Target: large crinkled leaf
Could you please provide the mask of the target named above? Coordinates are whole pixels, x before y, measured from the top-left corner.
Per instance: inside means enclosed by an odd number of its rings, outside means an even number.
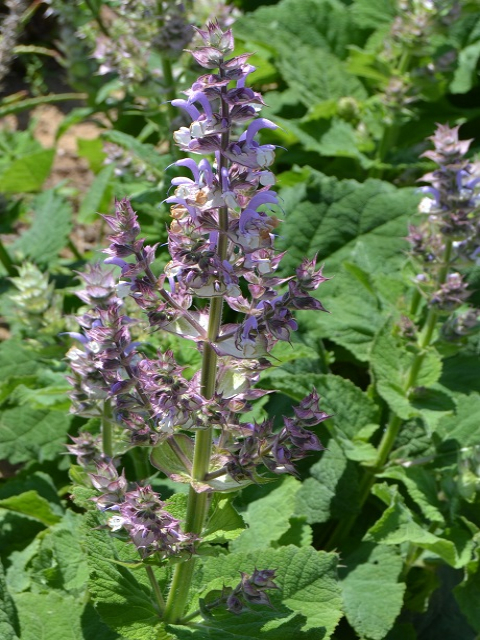
[[[107,532],[94,527],[98,526],[96,518],[90,515],[86,521],[86,527],[89,523],[92,528],[88,528],[86,536],[86,546],[90,574],[89,589],[97,611],[102,619],[109,627],[130,640],[157,640],[163,628],[159,620],[158,613],[153,603],[150,590],[126,567],[118,563],[119,559],[114,542]],[[137,557],[133,546],[127,546],[133,561]]]
[[[235,539],[242,533],[245,528],[245,524],[243,519],[233,506],[229,495],[214,494],[210,513],[204,530],[202,534],[202,540],[206,542],[215,543],[224,543]]]
[[[321,56],[321,50],[330,51],[342,58],[346,55],[348,46],[352,44],[360,44],[361,40],[360,32],[345,5],[337,0],[283,0],[274,6],[266,7],[260,7],[253,13],[239,18],[235,23],[235,32],[237,37],[252,43],[258,42],[268,48],[278,51],[293,50],[305,44],[317,49],[318,64],[319,68],[325,68]]]
[[[311,477],[304,480],[296,498],[296,513],[305,517],[310,524],[327,522],[331,518],[342,518],[347,513],[357,513],[359,508],[358,483],[359,479],[356,465],[348,459],[342,449],[335,441],[331,440],[328,445],[328,450],[319,461],[312,466],[310,470]]]
[[[21,630],[21,640],[100,640],[120,640],[119,636],[106,627],[99,619],[91,604],[85,604],[83,600],[61,594],[55,591],[47,593],[23,593],[15,595],[15,601],[18,611]]]
[[[84,550],[81,545],[80,532],[81,516],[70,511],[65,516],[58,524],[48,530],[40,539],[36,555],[30,562],[32,579],[44,589],[48,584],[49,588],[79,597],[85,594],[87,586],[88,575],[87,558]]]
[[[2,563],[0,561],[0,637],[4,640],[18,640],[20,635],[20,628],[16,609],[13,601],[8,591],[4,576],[3,567]]]
[[[25,462],[31,460],[37,460],[42,461],[55,459],[60,453],[64,452],[64,445],[71,422],[71,416],[59,411],[52,411],[35,409],[26,405],[4,409],[0,416],[0,458],[8,458],[12,463]]]
[[[30,228],[24,232],[14,244],[13,249],[28,258],[41,265],[51,264],[57,257],[60,250],[66,246],[72,225],[72,208],[70,204],[52,190],[48,190],[35,198],[32,204],[34,215],[33,222]]]
[[[268,371],[267,375],[262,380],[262,386],[277,390],[299,402],[315,388],[321,397],[321,406],[324,411],[332,415],[332,422],[336,431],[352,439],[360,429],[366,425],[378,421],[378,407],[362,390],[349,380],[333,374],[293,373],[288,370],[288,365]]]
[[[385,319],[382,300],[377,296],[373,287],[376,275],[398,277],[399,267],[403,261],[409,222],[418,202],[418,196],[412,189],[400,189],[379,180],[368,180],[362,184],[352,180],[340,181],[312,170],[304,192],[306,197],[288,213],[281,229],[282,247],[288,250],[284,260],[286,267],[285,272],[291,274],[305,256],[311,257],[317,253],[320,261],[325,262],[325,274],[333,279],[323,284],[317,295],[331,315],[310,312],[299,314],[302,324],[309,333],[332,340],[349,350],[361,361],[367,361],[373,338]],[[391,303],[387,299],[385,303],[387,309]],[[368,274],[367,281],[362,274]]]
[[[358,549],[350,555],[343,559],[339,571],[341,580],[345,613],[350,624],[361,637],[367,637],[372,640],[383,640],[393,625],[402,608],[405,585],[399,581],[403,565],[402,559],[397,550],[391,547],[369,543],[362,543]]]
[[[275,582],[280,589],[268,592],[274,608],[274,612],[264,607],[255,609],[257,614],[255,620],[247,618],[244,623],[241,616],[230,614],[221,617],[218,623],[208,621],[196,627],[204,633],[192,638],[214,638],[219,640],[229,637],[241,639],[266,637],[270,640],[310,637],[303,635],[301,631],[316,630],[311,637],[317,640],[330,638],[338,622],[342,616],[340,588],[336,575],[337,555],[316,550],[311,547],[296,548],[294,545],[277,549],[261,549],[248,553],[235,553],[208,559],[202,567],[202,584],[207,585],[202,594],[204,597],[211,589],[221,589],[223,584],[230,586],[238,584],[240,571],[252,574],[254,569],[276,569]],[[289,617],[292,611],[295,615],[287,627],[282,629],[282,619]],[[182,639],[189,635],[180,635]],[[220,635],[222,628],[224,635]]]
[[[295,497],[301,486],[300,482],[292,477],[286,477],[281,483],[264,497],[250,503],[247,509],[242,515],[248,527],[231,543],[230,548],[236,552],[252,550],[270,546],[281,538],[290,528],[290,519],[293,515],[295,510]]]
[[[398,491],[397,487],[384,484],[378,484],[373,487],[372,492],[388,505],[381,517],[368,531],[364,540],[380,544],[395,545],[407,543],[418,546],[439,556],[452,567],[460,568],[466,565],[471,559],[474,544],[467,530],[459,527],[452,528],[444,531],[440,536],[431,532],[420,523],[412,512],[406,505]]]
[[[306,186],[306,199],[302,201],[293,210],[288,211],[280,233],[283,247],[289,250],[282,263],[290,274],[305,256],[311,257],[317,252],[321,261],[327,260],[325,273],[334,276],[340,264],[347,260],[359,265],[366,273],[391,274],[397,272],[400,264],[404,261],[404,250],[408,247],[405,238],[408,232],[408,224],[416,210],[420,197],[414,190],[409,188],[399,189],[388,183],[372,178],[361,184],[354,180],[341,180],[326,176],[312,169],[310,178]],[[336,284],[336,278],[331,284]]]
[[[317,103],[332,100],[337,100],[343,97],[351,97],[360,100],[366,99],[367,93],[364,87],[357,77],[350,73],[347,69],[344,62],[328,51],[319,51],[314,47],[304,45],[283,52],[278,62],[280,72],[290,88],[297,92],[299,100],[309,107]],[[312,59],[318,56],[321,60],[321,64],[312,66]],[[336,155],[333,153],[325,153],[325,155]]]
[[[54,524],[60,521],[60,517],[52,511],[49,502],[42,497],[35,491],[32,490],[18,495],[13,495],[4,499],[0,499],[0,508],[17,512],[26,515],[39,521],[43,524],[47,526]]]

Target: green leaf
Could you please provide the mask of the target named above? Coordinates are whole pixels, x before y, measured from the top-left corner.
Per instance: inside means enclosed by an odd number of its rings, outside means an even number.
[[[305,256],[311,257],[317,253],[320,261],[326,260],[326,276],[336,276],[320,288],[318,295],[332,315],[307,313],[299,314],[302,324],[310,334],[329,339],[347,348],[361,361],[367,361],[374,335],[384,320],[381,302],[372,291],[371,285],[377,274],[395,276],[404,260],[405,240],[409,223],[418,203],[418,196],[412,189],[397,189],[390,184],[376,180],[368,180],[362,184],[352,180],[340,180],[312,171],[303,191],[293,186],[303,197],[298,204],[293,200],[293,208],[281,227],[282,248],[289,250],[284,259],[286,275],[292,273]],[[371,278],[367,283],[350,269],[353,263]],[[348,271],[341,267],[345,261],[349,263]]]
[[[67,512],[64,518],[41,537],[36,557],[31,561],[31,571],[33,579],[44,589],[47,584],[50,589],[60,590],[78,597],[84,595],[87,587],[88,571],[86,555],[81,545],[80,528],[82,517],[72,512]]]
[[[263,606],[256,617],[256,624],[247,619],[246,626],[242,628],[242,616],[226,615],[219,621],[224,631],[224,635],[203,636],[199,633],[198,638],[209,637],[221,639],[228,637],[249,638],[266,637],[272,640],[304,637],[296,634],[314,628],[316,633],[312,638],[330,638],[342,614],[340,589],[336,574],[337,554],[316,551],[311,547],[301,547],[290,546],[277,549],[261,549],[248,553],[235,553],[214,558],[208,558],[202,568],[201,582],[206,586],[204,593],[212,589],[221,588],[223,583],[228,586],[236,586],[239,581],[239,570],[251,574],[256,567],[258,570],[275,568],[276,572],[275,582],[280,589],[268,593],[274,607],[273,612]],[[287,615],[287,610],[298,615],[292,620],[293,626],[282,628],[282,617]],[[205,632],[209,629],[210,621],[196,625]]]
[[[356,24],[362,28],[367,29],[375,29],[378,27],[383,26],[392,22],[396,15],[396,3],[392,0],[355,0],[350,8],[352,16],[354,17]]]
[[[14,251],[19,251],[25,256],[39,264],[44,265],[52,263],[57,257],[60,250],[66,246],[71,228],[72,206],[52,190],[48,190],[35,198],[32,204],[34,212],[34,219],[30,228],[22,234],[20,238],[13,245]]]
[[[292,273],[305,256],[311,257],[317,252],[319,261],[328,260],[328,273],[335,273],[344,261],[356,264],[371,275],[378,273],[385,275],[395,273],[404,260],[403,252],[407,247],[405,237],[408,232],[408,224],[418,205],[419,195],[412,189],[399,189],[386,182],[370,179],[363,183],[352,180],[338,180],[311,169],[311,175],[306,185],[305,197],[288,215],[281,228],[280,234],[283,239],[283,247],[289,251],[284,259],[286,272]],[[336,283],[337,277],[328,286]]]
[[[385,484],[381,485],[377,484],[372,488],[372,492],[389,505],[381,517],[368,531],[364,540],[373,541],[380,544],[395,545],[407,542],[432,552],[440,557],[453,567],[460,568],[470,561],[473,548],[473,542],[468,532],[459,528],[453,528],[438,536],[424,528],[416,519],[414,515],[406,506],[396,487],[389,487]]]
[[[43,638],[50,640],[85,640],[82,628],[82,615],[84,603],[77,600],[72,596],[63,596],[54,591],[47,593],[26,593],[16,594],[15,603],[17,607],[22,632],[21,636],[22,640],[36,640]]]
[[[290,518],[294,513],[296,495],[301,485],[299,481],[290,476],[285,478],[282,482],[264,497],[249,504],[247,510],[242,515],[248,527],[230,544],[230,548],[236,552],[268,547],[280,539],[290,528]]]
[[[46,526],[59,522],[61,518],[53,512],[48,501],[43,498],[35,491],[31,490],[21,494],[12,496],[4,499],[0,499],[0,508],[17,512],[33,518],[41,522]]]
[[[49,174],[55,153],[55,149],[49,149],[30,154],[16,159],[9,165],[7,169],[0,174],[0,191],[12,193],[27,193],[39,191]]]
[[[445,524],[445,519],[440,509],[441,507],[438,497],[439,489],[432,472],[422,467],[407,467],[389,466],[387,470],[377,476],[381,478],[388,478],[398,480],[404,484],[410,496],[420,508],[424,516],[432,522],[437,522],[441,524]]]
[[[480,610],[478,605],[480,601],[480,579],[479,562],[478,559],[467,566],[466,576],[462,583],[455,587],[454,592],[455,598],[459,605],[461,610],[464,614],[470,624],[477,633],[480,633]]]
[[[405,420],[415,416],[417,412],[410,402],[407,392],[407,386],[415,357],[415,354],[405,350],[405,344],[401,337],[393,336],[394,325],[389,318],[375,338],[371,353],[371,364],[375,378],[377,388],[379,393],[399,417]],[[442,362],[435,350],[430,349],[424,358],[419,372],[414,382],[414,386],[426,386],[436,383],[441,373]]]
[[[139,581],[129,569],[114,562],[125,559],[119,557],[116,551],[114,541],[107,532],[89,527],[86,537],[86,544],[90,574],[89,589],[99,615],[108,626],[130,640],[157,640],[162,627],[149,590]],[[86,518],[86,526],[96,527],[98,523],[91,515]],[[133,547],[129,546],[131,557],[136,556]]]
[[[344,62],[328,51],[320,51],[321,64],[312,66],[312,59],[319,55],[318,49],[311,46],[304,45],[282,52],[278,63],[279,69],[290,88],[297,92],[300,100],[308,107],[315,103],[333,100],[338,100],[343,97],[351,97],[361,101],[367,98],[367,93],[361,82],[354,75],[349,73]],[[335,155],[332,153],[324,155]]]
[[[480,426],[478,418],[480,414],[480,395],[475,393],[470,394],[472,395],[459,397],[457,411],[454,415],[444,417],[439,423],[436,432],[441,439],[449,443],[455,443],[455,449],[478,446],[480,439]]]
[[[318,59],[318,68],[325,69],[324,63],[318,50],[329,51],[341,57],[345,56],[348,45],[360,43],[360,34],[343,3],[336,0],[283,0],[274,6],[260,7],[252,14],[241,17],[235,22],[236,36],[248,42],[259,43],[270,49],[275,49],[280,52],[292,49],[291,44],[295,43],[294,50],[302,45],[309,45],[317,50],[314,60]]]
[[[15,387],[26,380],[34,380],[36,372],[43,366],[37,359],[37,356],[34,351],[25,346],[21,342],[14,339],[10,339],[0,343],[0,402],[3,402],[10,394]]]
[[[359,509],[358,484],[358,475],[356,465],[348,459],[339,444],[331,439],[327,450],[319,461],[312,466],[310,470],[311,478],[307,478],[303,483],[296,497],[296,513],[306,517],[308,524],[328,522],[331,518],[341,518],[347,513],[358,513]]]
[[[453,80],[450,86],[451,93],[456,94],[466,93],[472,89],[478,82],[477,64],[480,56],[480,42],[476,42],[468,46],[461,51],[458,57],[458,61]]]
[[[202,534],[202,540],[206,542],[215,543],[224,543],[235,539],[242,533],[245,528],[245,524],[243,519],[233,506],[230,497],[218,494],[214,494],[211,510],[205,529]]]
[[[2,563],[0,561],[0,637],[4,640],[18,640],[20,635],[20,628],[16,609],[13,601],[7,589],[5,581]]]
[[[71,421],[71,416],[67,415],[62,412],[34,409],[26,405],[5,409],[0,416],[0,458],[8,458],[11,463],[25,462],[31,460],[47,461],[55,459],[64,449],[64,445]]]
[[[292,374],[284,366],[269,371],[267,375],[262,378],[262,387],[276,389],[294,400],[299,402],[315,388],[321,397],[321,406],[324,411],[333,415],[332,419],[336,432],[339,432],[352,439],[361,428],[378,420],[378,408],[370,398],[350,380],[331,374],[298,373]]]
[[[101,169],[93,181],[81,204],[78,214],[78,221],[83,224],[90,223],[98,219],[98,213],[108,213],[109,207],[113,192],[113,188],[111,182],[114,172],[114,165],[110,164]]]
[[[440,380],[440,384],[456,394],[470,394],[472,391],[480,393],[480,360],[477,355],[469,355],[462,352],[454,356],[445,359],[443,365],[443,371]]]
[[[382,545],[377,546],[370,543],[362,543],[356,551],[342,560],[342,565],[339,570],[340,575],[346,616],[350,624],[361,637],[367,637],[373,640],[383,640],[393,625],[402,608],[405,584],[399,582],[403,566],[402,558],[395,549]]]

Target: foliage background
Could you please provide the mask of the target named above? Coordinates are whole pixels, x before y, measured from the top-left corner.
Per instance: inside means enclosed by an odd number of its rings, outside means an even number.
[[[253,85],[264,93],[267,106],[262,114],[282,126],[262,138],[279,146],[275,166],[282,203],[279,245],[288,250],[285,268],[290,274],[303,257],[317,254],[331,280],[321,287],[320,298],[331,314],[302,315],[293,347],[278,349],[278,366],[262,379],[262,387],[279,390],[258,411],[258,415],[283,415],[315,385],[332,417],[318,431],[327,451],[303,462],[299,477],[245,490],[234,500],[230,529],[223,519],[217,544],[230,543],[231,555],[215,554],[203,562],[196,589],[203,594],[261,562],[278,568],[282,596],[274,600],[275,610],[218,618],[204,626],[157,630],[144,574],[108,560],[125,554],[115,540],[88,526],[88,500],[79,491],[74,498],[65,445],[85,422],[69,413],[65,355],[70,343],[61,333],[73,329],[72,315],[79,308],[74,271],[99,258],[106,231],[97,214],[111,211],[113,197],[129,196],[150,242],[165,242],[168,211],[164,203],[177,152],[170,145],[173,115],[166,100],[188,85],[197,72],[183,52],[168,60],[176,83],[169,83],[161,52],[151,51],[146,68],[131,76],[121,67],[99,76],[100,61],[91,55],[103,29],[117,29],[119,2],[52,2],[25,5],[9,70],[3,81],[0,175],[1,292],[0,395],[0,552],[4,571],[0,583],[0,635],[8,640],[48,639],[182,638],[294,638],[472,640],[480,633],[479,513],[480,373],[478,333],[453,343],[438,334],[413,393],[403,392],[402,378],[411,364],[411,347],[399,330],[402,317],[408,316],[413,287],[406,238],[409,225],[419,221],[417,181],[433,165],[421,156],[437,123],[461,124],[461,138],[473,138],[471,157],[478,155],[480,11],[477,1],[424,3],[387,0],[282,0],[276,3],[236,2],[234,30],[238,52],[255,51]],[[371,496],[363,504],[358,490],[365,470],[372,466],[390,411],[404,423],[385,467],[377,471]],[[39,142],[36,106],[44,104],[63,105],[58,130],[47,148]],[[150,477],[167,498],[175,491],[170,483],[129,453],[122,460],[129,479]],[[62,175],[62,135],[74,137],[87,124],[90,136],[76,139],[74,171]],[[151,348],[175,346],[185,364],[195,367],[197,355],[183,345],[147,332],[141,337]],[[478,304],[479,267],[465,266],[473,305]],[[346,538],[337,538],[335,532],[348,513],[357,516]],[[200,26],[208,16],[210,7],[199,3],[191,18]],[[145,44],[151,34],[137,21],[128,25]],[[158,580],[164,585],[169,577],[158,569]],[[160,251],[157,269],[169,259]]]

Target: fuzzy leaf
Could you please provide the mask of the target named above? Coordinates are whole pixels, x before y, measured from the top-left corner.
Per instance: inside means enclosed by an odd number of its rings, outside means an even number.
[[[337,0],[283,0],[274,6],[260,7],[253,13],[239,18],[235,23],[235,27],[237,36],[249,42],[260,43],[271,49],[282,52],[291,48],[291,43],[295,43],[295,49],[304,44],[309,45],[319,50],[329,51],[341,57],[345,56],[348,45],[359,42],[359,33],[343,4]]]
[[[410,496],[420,508],[423,514],[429,521],[444,524],[446,520],[440,510],[440,504],[438,497],[439,487],[437,487],[434,475],[422,467],[403,467],[389,466],[387,470],[377,476],[381,478],[388,478],[398,480],[404,484]]]
[[[4,499],[0,499],[0,508],[2,508],[23,514],[38,520],[47,526],[60,522],[60,518],[57,514],[53,513],[48,501],[43,498],[35,491],[31,490],[19,495],[14,495]]]
[[[64,445],[71,421],[71,416],[66,415],[62,412],[34,409],[26,405],[5,409],[0,416],[0,458],[7,458],[13,463],[24,462],[32,459],[42,461],[55,459],[59,453],[64,451]]]
[[[218,622],[210,621],[198,624],[199,634],[192,638],[214,638],[218,640],[230,637],[241,639],[259,638],[263,637],[272,640],[288,640],[293,637],[303,639],[310,638],[310,634],[304,635],[301,631],[316,630],[311,639],[326,639],[330,637],[342,615],[340,589],[336,575],[337,554],[317,551],[310,547],[297,548],[293,546],[276,549],[262,549],[248,553],[236,553],[207,560],[202,569],[202,584],[208,585],[205,589],[205,594],[212,589],[221,589],[223,583],[228,586],[235,586],[239,580],[239,570],[251,574],[255,568],[261,569],[274,568],[276,572],[275,582],[280,589],[268,593],[274,607],[273,611],[263,607],[255,607],[256,617],[244,613],[246,617],[227,614],[219,618]],[[295,617],[291,617],[290,612],[296,613]],[[191,636],[179,635],[183,639]]]
[[[153,604],[150,590],[143,585],[129,569],[115,562],[118,558],[113,541],[107,532],[96,529],[88,529],[86,538],[87,544],[88,561],[90,572],[89,589],[99,615],[108,626],[129,640],[157,640],[162,629],[157,612]],[[93,526],[97,526],[95,519],[90,516],[88,520]],[[129,547],[131,557],[136,556],[133,548]]]
[[[464,581],[454,589],[455,598],[459,605],[461,610],[464,614],[470,624],[477,633],[480,633],[480,610],[478,605],[480,601],[480,580],[479,561],[477,560],[468,566]]]
[[[378,333],[372,346],[371,363],[379,393],[399,417],[406,420],[418,414],[408,398],[406,387],[415,355],[405,350],[403,341],[393,335],[393,324],[391,320],[387,321]],[[415,386],[426,386],[436,383],[440,376],[442,364],[441,359],[432,348],[427,353],[415,382]]]
[[[347,459],[341,447],[332,439],[328,446],[328,450],[319,461],[312,466],[310,470],[311,478],[306,478],[298,492],[296,500],[296,514],[305,516],[309,524],[326,522],[331,518],[341,518],[346,513],[357,513],[359,508],[358,493],[358,476],[357,469],[354,463]]]
[[[269,372],[262,380],[262,385],[277,390],[299,402],[316,387],[321,399],[320,405],[324,411],[332,415],[332,421],[337,431],[342,433],[352,439],[360,429],[366,425],[378,421],[378,408],[372,400],[354,384],[349,380],[333,374],[296,373],[292,375],[285,367],[280,367]]]
[[[339,571],[341,580],[345,610],[348,621],[361,637],[367,637],[373,640],[383,640],[388,632],[392,627],[402,607],[405,584],[399,582],[403,564],[400,556],[395,549],[382,545],[376,546],[370,543],[362,543],[356,551],[342,560],[342,566]]]
[[[245,524],[242,518],[232,505],[230,497],[217,494],[213,498],[212,510],[207,522],[206,527],[202,535],[202,540],[206,542],[215,543],[225,543],[238,537],[245,530]]]
[[[230,548],[236,552],[268,547],[281,538],[290,528],[290,519],[295,509],[295,497],[301,486],[301,482],[290,476],[284,479],[279,485],[262,498],[250,503],[246,511],[242,516],[248,526],[231,544]]]
[[[444,441],[455,443],[456,448],[462,448],[474,446],[478,446],[480,439],[480,426],[478,418],[480,414],[480,395],[473,393],[471,395],[458,398],[458,405],[457,412],[453,415],[444,417],[439,423],[436,432]]]
[[[385,485],[374,485],[372,492],[379,497],[389,505],[381,517],[368,531],[364,540],[373,541],[380,544],[396,545],[407,542],[437,554],[451,566],[456,568],[460,568],[470,561],[473,547],[473,542],[465,529],[458,528],[452,529],[441,536],[433,534],[418,523],[414,515],[405,504],[396,487],[389,487]]]
[[[296,92],[302,102],[308,107],[313,103],[339,99],[343,97],[352,97],[363,101],[367,96],[366,90],[358,79],[347,71],[345,64],[334,55],[326,51],[321,52],[322,65],[311,65],[312,57],[318,54],[318,50],[311,46],[303,45],[282,53],[278,64],[280,71],[288,85]],[[330,147],[336,146],[332,137]],[[333,153],[325,153],[325,155],[337,155]]]

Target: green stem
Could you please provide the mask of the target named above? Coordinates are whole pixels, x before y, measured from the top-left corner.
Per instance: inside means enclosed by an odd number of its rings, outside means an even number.
[[[16,277],[16,268],[12,260],[3,243],[0,238],[0,261],[3,265],[5,269],[10,277]]]
[[[207,340],[203,342],[203,353],[201,375],[201,388],[202,394],[207,400],[212,398],[215,394],[218,357],[212,346],[218,337],[222,317],[223,303],[223,296],[212,297],[209,312],[209,320],[207,334]],[[179,621],[183,615],[187,601],[195,566],[196,559],[193,555],[190,559],[176,566],[167,600],[164,617],[165,622],[172,623]],[[195,444],[192,471],[192,482],[203,482],[209,470],[213,435],[213,427],[198,431],[195,440]],[[206,518],[209,504],[209,494],[205,491],[199,493],[191,486],[189,491],[185,524],[185,531],[200,535]],[[226,259],[228,244],[228,207],[222,207],[219,211],[219,231],[217,247],[217,254],[222,261]],[[222,87],[221,108],[222,116],[228,117],[229,108],[225,99],[226,87]],[[224,170],[228,169],[228,162],[221,154],[218,169],[218,175],[220,180]],[[229,130],[222,133],[221,141],[222,149],[226,149],[229,143]],[[222,71],[220,66],[220,75]]]
[[[165,607],[165,602],[161,591],[158,583],[155,577],[152,566],[146,565],[145,568],[156,599],[160,614],[163,614]]]
[[[112,411],[110,401],[106,400],[104,403],[101,421],[102,441],[102,447],[104,455],[109,458],[113,458],[112,431]]]

